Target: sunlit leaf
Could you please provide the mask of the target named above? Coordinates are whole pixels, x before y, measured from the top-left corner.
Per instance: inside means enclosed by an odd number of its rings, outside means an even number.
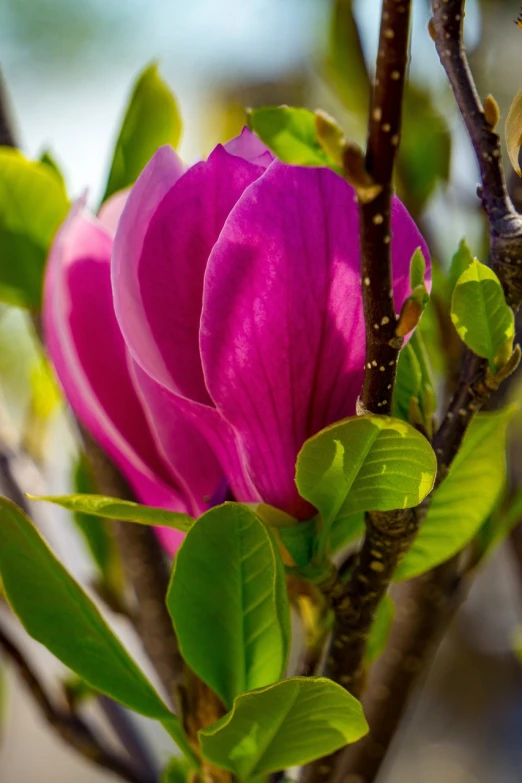
[[[48,251],[55,232],[67,213],[69,205],[63,184],[47,164],[28,160],[20,153],[9,148],[0,148],[0,301],[39,311],[41,302],[43,271]]]
[[[452,296],[451,317],[457,331],[464,343],[477,355],[487,359],[493,371],[500,369],[512,355],[514,335],[514,317],[511,308],[507,305],[501,284],[494,271],[475,259],[458,279]]]
[[[318,141],[315,114],[307,109],[284,106],[277,107],[265,107],[251,110],[248,115],[248,122],[250,127],[259,137],[283,162],[305,166],[330,166],[332,163]]]
[[[365,735],[368,729],[360,703],[343,688],[330,680],[320,677],[298,677],[285,680],[269,687],[245,694],[235,700],[232,711],[210,727],[199,732],[203,755],[215,765],[232,771],[241,783],[259,774],[266,774],[310,762],[317,758],[325,756]]]
[[[518,176],[522,176],[522,172],[519,165],[519,151],[522,144],[522,87],[512,101],[506,120],[505,127],[505,133],[507,149],[510,161],[514,169]]]
[[[133,184],[146,164],[159,147],[166,144],[177,147],[181,133],[181,121],[176,99],[159,74],[157,64],[151,64],[140,74],[133,89],[117,141],[103,201],[107,200],[112,194]]]
[[[329,532],[336,518],[366,511],[383,511],[417,506],[432,488],[436,470],[436,461],[434,453],[426,438],[405,422],[385,416],[361,416],[348,419],[328,427],[307,441],[299,453],[296,468],[296,481],[300,495],[311,503],[320,511],[323,525],[320,536],[320,551],[326,551]]]

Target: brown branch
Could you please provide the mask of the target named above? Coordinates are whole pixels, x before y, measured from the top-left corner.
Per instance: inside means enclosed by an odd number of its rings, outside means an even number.
[[[463,40],[463,28],[465,0],[432,0],[433,16],[430,28],[441,61],[455,96],[457,104],[469,134],[480,170],[482,184],[478,192],[489,223],[491,243],[491,265],[503,283],[508,303],[518,308],[522,298],[522,219],[514,209],[508,193],[502,163],[500,138],[488,121],[467,61]]]
[[[461,601],[459,566],[460,558],[456,556],[420,579],[412,581],[407,602],[409,609],[402,621],[397,623],[390,645],[374,673],[371,686],[364,701],[371,733],[359,743],[343,752],[336,769],[339,778],[348,774],[360,783],[372,783],[378,774],[383,759],[396,731],[419,673],[430,660],[443,631]],[[462,36],[463,30],[464,0],[433,0],[433,16],[431,31],[471,139],[481,172],[482,184],[479,194],[489,222],[491,241],[491,263],[503,283],[508,301],[516,309],[522,301],[522,277],[519,269],[522,258],[522,221],[514,209],[507,193],[501,159],[500,140],[488,121],[477,93],[464,51]],[[472,419],[516,365],[520,356],[516,350],[509,367],[497,377],[492,377],[488,370],[487,362],[467,351],[464,360],[460,381],[433,444],[439,464],[437,486],[443,481]]]
[[[11,114],[9,109],[7,92],[3,76],[0,70],[0,146],[17,147],[13,130]]]
[[[129,760],[116,754],[102,743],[95,735],[89,726],[75,713],[53,703],[23,654],[0,627],[0,649],[16,668],[40,712],[49,724],[57,733],[62,740],[90,762],[117,775],[118,777],[131,783],[155,783],[156,778],[155,774],[145,769],[138,768]]]
[[[393,300],[391,260],[391,212],[393,171],[400,140],[403,96],[407,65],[411,0],[383,0],[377,65],[371,106],[365,167],[373,189],[368,197],[368,191],[359,191],[359,204],[362,262],[362,286],[366,333],[366,359],[361,404],[363,410],[375,413],[390,414],[392,409],[392,393],[395,380],[396,365],[402,340],[396,336],[397,317]]]
[[[356,187],[359,204],[362,265],[362,288],[366,335],[366,354],[363,387],[357,412],[391,414],[397,362],[402,340],[396,333],[398,321],[393,299],[391,259],[391,212],[394,166],[400,140],[403,96],[407,65],[411,4],[410,0],[383,0],[378,54],[369,123],[367,151],[363,167],[353,147],[349,145],[345,157],[345,174]],[[356,696],[363,688],[364,656],[368,636],[379,603],[388,588],[393,572],[417,532],[417,518],[415,512],[403,510],[386,514],[377,513],[367,514],[365,538],[346,583],[340,577],[324,589],[334,611],[335,623],[327,659],[325,674],[341,684]],[[304,774],[305,780],[319,783],[330,779],[338,759],[336,754],[309,765]]]

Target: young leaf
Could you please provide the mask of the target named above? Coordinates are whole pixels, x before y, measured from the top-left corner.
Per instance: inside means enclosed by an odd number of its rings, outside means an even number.
[[[337,517],[373,510],[389,510],[417,506],[432,488],[436,471],[436,457],[426,438],[405,422],[385,416],[361,416],[350,418],[330,426],[306,441],[298,456],[296,468],[296,482],[300,495],[314,505],[321,513],[323,528],[320,535],[320,552],[325,551],[331,526]]]
[[[38,312],[40,308],[43,272],[48,250],[56,230],[65,217],[69,207],[67,196],[63,184],[46,163],[30,161],[17,151],[0,147],[0,301],[19,306]]]
[[[107,625],[96,607],[54,555],[27,516],[15,505],[4,498],[0,498],[0,571],[6,596],[12,608],[29,634],[46,647],[69,668],[93,687],[143,715],[162,720],[173,717],[152,686]]]
[[[160,783],[187,783],[193,776],[194,766],[186,758],[172,757],[167,766],[163,771],[161,775]]]
[[[216,692],[228,707],[240,693],[269,684],[280,678],[286,667],[290,635],[289,609],[283,566],[279,553],[268,529],[249,508],[235,503],[226,503],[207,512],[196,522],[188,533],[177,555],[167,598],[167,605],[173,621],[183,657],[200,678]]]
[[[499,370],[506,362],[512,354],[514,335],[514,317],[511,308],[507,305],[501,284],[496,275],[492,270],[475,259],[472,263],[459,277],[452,296],[451,317],[459,335],[465,344],[477,355],[487,359],[493,372]]]
[[[314,113],[306,109],[282,106],[278,107],[265,107],[251,110],[248,115],[248,122],[250,127],[269,148],[284,162],[304,166],[330,166],[332,162],[321,146],[317,138],[316,117]]]
[[[54,158],[48,150],[45,150],[40,157],[40,162],[46,164],[49,168],[55,175],[59,181],[65,189],[65,180],[63,175],[57,163]]]
[[[452,259],[448,275],[448,279],[450,291],[452,293],[461,275],[472,265],[474,258],[468,245],[465,239],[462,239],[457,250],[453,256]]]
[[[519,164],[519,152],[522,141],[522,90],[521,88],[513,100],[506,119],[505,128],[505,132],[507,149],[510,161],[516,173],[522,177],[522,173]]]
[[[426,433],[431,433],[433,416],[436,408],[436,399],[432,374],[429,359],[420,330],[416,330],[407,344],[401,351],[398,364],[396,384],[394,392],[394,415],[416,426],[421,425]]]
[[[213,764],[233,772],[241,783],[260,774],[266,774],[290,767],[302,765],[329,754],[365,735],[368,729],[360,703],[344,689],[334,682],[322,677],[295,677],[238,697],[231,711],[212,726],[199,732],[202,753]]]
[[[396,581],[406,580],[425,572],[450,558],[469,543],[492,510],[504,485],[506,473],[505,450],[506,430],[514,408],[507,408],[498,412],[479,414],[471,423],[458,453],[450,467],[447,477],[433,495],[427,515],[411,548],[399,566],[394,577]]]
[[[391,597],[387,594],[379,604],[370,632],[367,643],[366,652],[366,660],[369,665],[373,664],[380,656],[384,650],[387,644],[391,630],[395,614],[395,605]]]
[[[409,341],[402,349],[400,353],[397,369],[396,383],[394,391],[393,404],[393,415],[405,421],[410,421],[410,408],[412,400],[416,401],[418,407],[420,408],[420,397],[422,381],[422,375],[420,365],[414,350]]]
[[[152,64],[143,71],[138,78],[134,87],[116,144],[106,190],[102,201],[106,201],[112,194],[133,184],[146,164],[158,148],[166,143],[176,148],[181,134],[181,121],[175,97],[160,76],[156,64]]]
[[[194,519],[186,514],[179,512],[174,512],[159,508],[146,506],[131,501],[127,501],[104,496],[87,494],[75,494],[64,496],[37,496],[27,495],[32,500],[50,502],[74,512],[105,518],[137,523],[145,525],[169,527],[186,533],[193,526]]]
[[[329,548],[331,553],[335,553],[349,544],[360,538],[364,534],[365,528],[365,517],[364,513],[358,513],[337,517],[332,526],[330,531],[329,542]]]

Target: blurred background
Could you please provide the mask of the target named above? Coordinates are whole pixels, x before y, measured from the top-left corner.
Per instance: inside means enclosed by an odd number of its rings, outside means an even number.
[[[236,134],[245,122],[244,107],[286,103],[328,110],[343,124],[349,137],[364,144],[368,91],[365,67],[371,71],[378,38],[379,0],[177,0],[37,0],[2,0],[0,7],[0,67],[6,84],[18,145],[31,158],[49,150],[63,172],[71,198],[87,190],[94,205],[103,192],[115,140],[134,79],[147,64],[157,60],[162,75],[178,97],[184,121],[181,155],[190,162],[208,154],[214,145]],[[522,619],[522,561],[517,557],[519,534],[515,533],[483,570],[471,588],[469,599],[456,617],[424,687],[414,702],[390,759],[379,780],[385,783],[411,781],[455,783],[519,783],[522,771],[522,667],[513,651],[515,634]],[[463,235],[474,252],[485,261],[484,225],[475,194],[478,169],[428,32],[429,2],[414,2],[411,84],[406,101],[403,148],[397,176],[398,189],[427,236],[434,257],[445,268]],[[0,305],[0,429],[5,455],[24,491],[69,491],[75,448],[68,418],[52,379],[35,348],[29,323],[20,311]],[[0,725],[0,780],[4,783],[70,782],[81,783],[109,780],[108,776],[79,759],[57,740],[34,709],[22,686],[0,662],[0,698],[5,704]],[[522,30],[513,25],[521,4],[507,0],[467,0],[466,43],[481,96],[494,93],[503,119],[522,81]],[[85,583],[91,578],[91,567],[80,536],[57,509],[48,510],[31,509],[60,555]],[[36,667],[49,682],[61,670],[44,650],[18,634]],[[143,721],[141,726],[159,757],[165,754],[168,743]],[[354,30],[342,35],[341,15],[351,6],[357,24],[362,52]],[[522,467],[514,440],[512,476],[520,483]],[[516,378],[506,393],[511,398],[521,397]]]

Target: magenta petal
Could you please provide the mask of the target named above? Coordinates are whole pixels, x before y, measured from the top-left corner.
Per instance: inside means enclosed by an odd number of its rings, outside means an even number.
[[[223,470],[216,457],[203,436],[179,404],[178,398],[147,375],[135,361],[130,358],[130,367],[132,376],[160,452],[173,470],[186,497],[191,500],[191,513],[198,517],[209,507],[209,503],[223,478]]]
[[[203,279],[208,257],[230,211],[247,186],[263,173],[263,169],[228,153],[221,147],[217,147],[206,162],[196,164],[163,194],[161,201],[154,196],[154,209],[149,202],[149,191],[157,192],[154,182],[156,177],[163,176],[160,161],[155,158],[148,166],[131,193],[116,236],[113,258],[113,283],[117,315],[129,349],[138,363],[149,376],[171,391],[204,404],[211,404],[204,382],[199,351],[199,329],[202,301]],[[142,212],[136,209],[135,202],[139,204]]]
[[[229,426],[215,409],[176,395],[150,378],[134,361],[132,371],[140,397],[161,452],[178,475],[185,479],[184,489],[193,500],[193,514],[200,514],[214,502],[222,502],[225,498],[215,500],[224,479],[236,497],[246,502],[257,502],[261,499],[244,473],[234,434]]]
[[[333,421],[355,414],[355,404],[362,385],[365,343],[361,292],[357,206],[352,188],[332,171],[288,166],[276,161],[256,183],[249,188],[231,213],[211,255],[206,274],[201,330],[201,349],[207,387],[216,407],[237,434],[247,471],[264,501],[304,518],[311,510],[298,496],[294,481],[295,459],[305,439]],[[409,291],[409,262],[417,246],[426,247],[403,209],[399,207],[394,229],[400,241],[393,240],[396,301],[399,305]]]
[[[110,280],[110,255],[112,239],[102,226],[76,205],[56,236],[51,250],[46,273],[43,316],[47,346],[66,396],[81,422],[118,466],[142,502],[186,512],[186,504],[174,485],[156,450],[140,403],[136,394],[128,371],[126,350],[113,310]]]
[[[229,153],[266,168],[275,160],[275,157],[269,149],[250,129],[245,126],[239,135],[225,144],[224,147]]]

